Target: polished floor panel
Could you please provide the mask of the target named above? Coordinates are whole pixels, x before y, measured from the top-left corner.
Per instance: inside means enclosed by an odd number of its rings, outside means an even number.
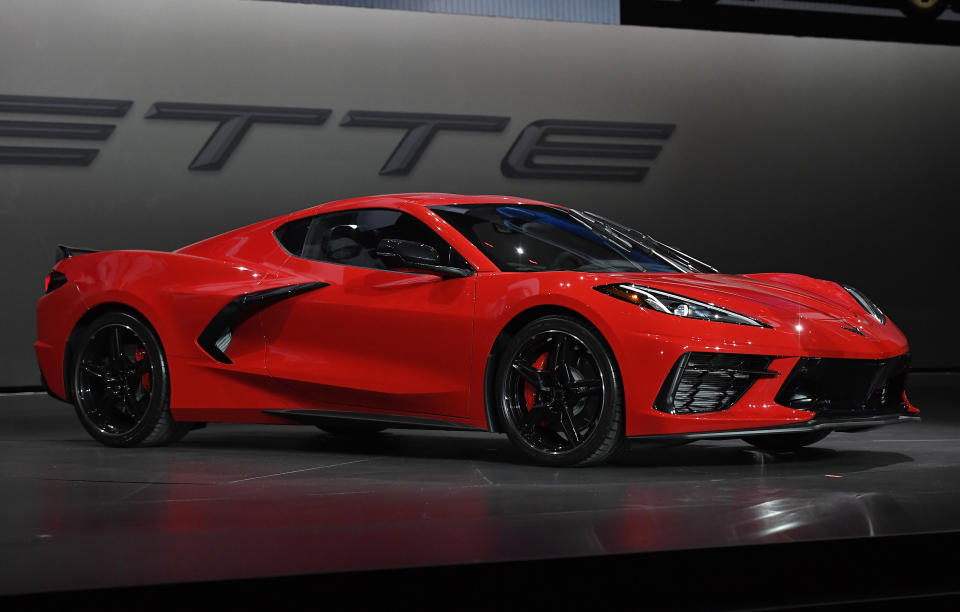
[[[502,436],[488,434],[393,431],[358,439],[335,438],[311,427],[215,425],[194,432],[176,446],[150,449],[110,449],[93,442],[79,426],[70,407],[40,394],[0,396],[0,568],[0,594],[329,572],[335,571],[574,556],[911,533],[960,529],[960,423],[945,421],[901,425],[855,434],[835,434],[799,454],[765,454],[737,441],[703,442],[674,448],[633,450],[612,465],[585,469],[553,469],[529,465]]]

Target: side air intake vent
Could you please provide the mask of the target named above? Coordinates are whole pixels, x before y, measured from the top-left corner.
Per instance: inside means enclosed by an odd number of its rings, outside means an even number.
[[[231,360],[225,353],[232,340],[234,330],[245,320],[260,310],[285,299],[330,285],[324,282],[310,282],[271,289],[238,296],[225,305],[207,325],[197,339],[198,345],[214,359],[222,363],[231,364]]]
[[[775,376],[779,373],[767,370],[774,357],[757,355],[690,352],[681,356],[672,369],[658,395],[655,406],[657,410],[674,414],[685,414],[714,412],[728,409],[738,401],[757,379]]]

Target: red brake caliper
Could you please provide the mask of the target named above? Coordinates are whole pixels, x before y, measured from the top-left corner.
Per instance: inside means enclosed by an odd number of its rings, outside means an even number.
[[[140,381],[141,385],[145,391],[149,391],[151,382],[150,379],[150,372],[145,372],[141,377]],[[146,350],[141,347],[137,347],[135,354],[135,361],[139,362],[143,361],[146,357]]]
[[[528,382],[524,382],[524,394],[527,410],[530,411],[535,404],[536,390],[534,386]],[[532,362],[531,366],[535,369],[541,371],[545,369],[548,357],[548,353],[545,352]]]

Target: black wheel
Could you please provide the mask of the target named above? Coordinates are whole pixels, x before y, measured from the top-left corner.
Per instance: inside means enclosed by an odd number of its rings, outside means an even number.
[[[683,3],[695,7],[703,7],[710,6],[716,4],[718,0],[682,0]]]
[[[830,431],[818,431],[820,432],[775,434],[752,436],[741,438],[746,442],[762,450],[773,452],[788,452],[795,451],[803,447],[811,445],[824,439],[829,435]]]
[[[79,336],[76,347],[71,380],[74,403],[80,421],[93,438],[107,446],[128,447],[143,445],[161,445],[181,439],[195,424],[174,422],[169,409],[169,374],[163,349],[154,331],[136,316],[125,312],[109,312],[97,318]]]
[[[524,326],[507,344],[497,366],[494,405],[504,429],[511,440],[521,451],[539,463],[552,466],[588,465],[601,463],[613,455],[623,439],[623,397],[621,380],[614,356],[598,332],[575,318],[563,316],[546,316]]]
[[[945,11],[949,4],[949,0],[899,0],[900,11],[909,17],[919,19],[932,20],[938,17]]]
[[[378,433],[388,428],[386,427],[373,424],[361,424],[356,424],[330,425],[316,426],[321,430],[333,435],[347,437],[361,437]]]

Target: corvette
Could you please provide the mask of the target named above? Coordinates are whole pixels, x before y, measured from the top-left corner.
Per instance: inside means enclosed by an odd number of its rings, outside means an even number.
[[[124,250],[100,252],[61,246],[37,308],[38,340],[35,345],[44,384],[52,396],[73,404],[82,425],[94,439],[108,446],[160,445],[173,442],[209,422],[311,424],[336,435],[363,435],[390,427],[503,432],[526,456],[547,466],[600,464],[633,440],[678,443],[702,439],[740,439],[768,451],[790,451],[817,442],[833,431],[856,431],[918,418],[904,391],[910,356],[904,335],[869,298],[853,287],[794,274],[725,274],[638,231],[592,213],[522,198],[423,193],[365,197],[333,202],[247,226],[170,252]]]

